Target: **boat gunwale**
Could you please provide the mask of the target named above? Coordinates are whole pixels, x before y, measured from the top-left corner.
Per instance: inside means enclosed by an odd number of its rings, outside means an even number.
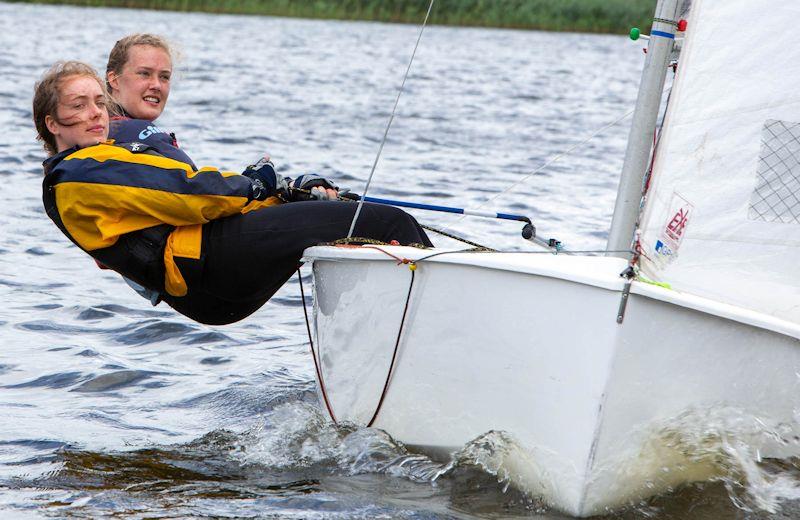
[[[315,246],[306,250],[303,257],[305,261],[327,260],[331,261],[344,260],[382,260],[396,262],[397,260],[381,251],[387,252],[399,257],[413,261],[423,261],[427,263],[454,264],[557,278],[614,291],[624,290],[625,280],[618,275],[629,265],[624,259],[613,257],[560,254],[544,252],[534,252],[467,251],[462,249],[425,249],[403,246],[396,246],[362,247]],[[605,264],[605,270],[592,265],[593,273],[587,272],[578,268],[588,268],[590,262],[597,264]]]
[[[534,254],[523,252],[472,252],[456,249],[423,249],[401,246],[358,247],[313,246],[304,252],[303,260],[313,262],[317,260],[328,261],[354,260],[359,261],[398,261],[387,253],[410,260],[459,265],[520,273],[559,279],[619,292],[624,291],[625,279],[619,275],[628,263],[623,259],[612,257],[560,254]],[[631,285],[631,294],[700,312],[758,328],[764,329],[800,340],[800,325],[764,313],[667,288],[635,279]],[[442,253],[432,258],[424,258],[437,253]],[[590,268],[594,273],[584,272]]]

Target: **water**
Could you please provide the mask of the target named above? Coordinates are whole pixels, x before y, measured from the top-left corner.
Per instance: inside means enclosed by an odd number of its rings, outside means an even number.
[[[148,31],[170,35],[182,52],[168,110],[158,124],[174,131],[194,161],[238,170],[268,151],[286,174],[317,170],[360,192],[369,172],[417,32],[414,26],[8,4],[0,3],[0,120],[4,134],[0,142],[0,301],[0,512],[7,518],[154,518],[566,518],[510,486],[504,460],[516,447],[500,432],[491,432],[467,445],[450,461],[432,461],[376,430],[329,424],[317,405],[297,282],[291,282],[252,318],[228,327],[208,327],[189,322],[163,305],[154,308],[130,291],[115,274],[100,270],[62,236],[43,213],[40,200],[42,150],[34,140],[30,104],[33,82],[55,59],[83,59],[102,69],[111,44],[126,33]],[[623,37],[432,27],[426,32],[374,181],[373,195],[468,207],[479,206],[633,106],[642,60],[641,49]],[[688,486],[608,515],[620,518],[796,518],[800,513],[797,490],[800,472],[792,463],[765,462],[738,439],[736,425],[747,423],[766,436],[770,430],[742,412],[729,410],[664,425],[665,439],[690,456],[710,461],[717,477],[712,483]],[[603,248],[628,129],[627,120],[486,206],[533,217],[542,235],[556,236],[574,249]],[[417,213],[422,222],[451,229],[492,247],[526,250],[516,224]]]

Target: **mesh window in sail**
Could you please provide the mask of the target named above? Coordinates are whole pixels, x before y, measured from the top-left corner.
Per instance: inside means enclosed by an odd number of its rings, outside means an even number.
[[[762,131],[762,140],[759,160],[757,185],[752,195],[749,211],[749,219],[768,222],[800,224],[800,123],[775,120],[767,120]]]

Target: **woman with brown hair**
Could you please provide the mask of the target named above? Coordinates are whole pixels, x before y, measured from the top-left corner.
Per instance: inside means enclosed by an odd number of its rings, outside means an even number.
[[[114,143],[107,141],[109,116],[104,84],[89,66],[76,61],[55,64],[35,87],[33,114],[38,136],[51,156],[44,162],[43,200],[48,215],[65,235],[96,260],[157,294],[178,312],[206,324],[228,324],[242,319],[261,307],[295,271],[305,248],[346,236],[357,205],[338,201],[297,201],[287,179],[281,176],[265,161],[238,174],[211,168],[195,169],[189,164],[163,155],[144,143]],[[364,204],[354,235],[389,242],[432,244],[413,217],[394,207]]]

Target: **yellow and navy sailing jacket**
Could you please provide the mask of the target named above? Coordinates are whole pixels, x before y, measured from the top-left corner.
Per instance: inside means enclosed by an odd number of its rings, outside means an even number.
[[[111,119],[109,126],[109,139],[113,139],[117,143],[142,143],[149,146],[163,156],[188,164],[195,170],[197,169],[191,158],[178,146],[177,139],[174,133],[170,133],[155,125],[152,121],[132,118],[128,116],[119,116]]]
[[[253,181],[245,176],[212,168],[194,169],[185,163],[162,156],[146,145],[139,143],[117,145],[109,142],[81,149],[71,149],[52,156],[44,162],[43,201],[48,215],[67,237],[101,263],[149,289],[183,297],[187,292],[186,284],[174,261],[175,257],[199,259],[201,254],[202,225],[214,219],[251,211],[279,203],[276,197],[259,200],[253,200]]]

